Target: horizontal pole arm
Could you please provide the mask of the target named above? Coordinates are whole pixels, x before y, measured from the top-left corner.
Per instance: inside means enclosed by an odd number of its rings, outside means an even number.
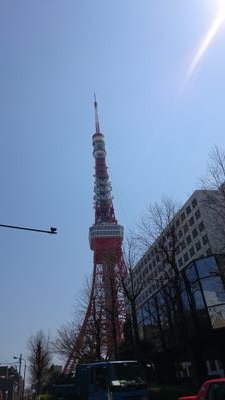
[[[57,228],[53,227],[50,228],[50,230],[45,230],[37,229],[33,228],[25,227],[10,225],[0,224],[0,227],[14,229],[30,231],[42,233],[55,234],[57,234]]]

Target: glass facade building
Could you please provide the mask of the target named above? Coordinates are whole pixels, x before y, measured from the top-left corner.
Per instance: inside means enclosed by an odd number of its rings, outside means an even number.
[[[182,350],[184,356],[184,347],[187,341],[193,342],[196,338],[199,344],[204,337],[203,345],[205,356],[205,361],[218,359],[220,344],[218,341],[222,340],[225,344],[225,255],[211,255],[191,262],[186,268],[181,271],[179,279],[175,282],[173,278],[165,284],[138,309],[137,314],[138,324],[141,337],[151,343],[154,349],[158,352],[173,349],[178,353]],[[180,294],[177,298],[177,288]],[[221,334],[217,338],[217,331]],[[224,350],[223,358],[225,354],[225,347],[223,344]]]

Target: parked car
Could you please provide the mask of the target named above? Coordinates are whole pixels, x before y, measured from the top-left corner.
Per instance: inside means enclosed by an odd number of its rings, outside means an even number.
[[[196,395],[186,396],[179,397],[178,400],[225,400],[225,378],[218,378],[216,379],[208,380],[203,383],[198,392]]]

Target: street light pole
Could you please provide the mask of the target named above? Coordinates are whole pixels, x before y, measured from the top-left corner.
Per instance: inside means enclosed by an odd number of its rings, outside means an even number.
[[[19,386],[20,400],[23,400],[24,398],[25,385],[26,371],[26,361],[22,356],[22,354],[21,353],[19,357],[14,356],[13,358],[17,360],[18,360],[19,364]],[[21,387],[20,382],[21,374],[22,360],[24,363],[24,368],[23,381],[22,390],[21,392]]]
[[[19,378],[21,376],[21,372],[22,358],[22,354],[20,354],[19,359]]]
[[[0,224],[0,227],[14,229],[30,231],[42,233],[55,234],[57,234],[57,228],[53,227],[49,227],[51,228],[48,230],[44,230],[32,228],[19,226],[9,225],[4,224]]]
[[[23,359],[24,363],[24,370],[23,385],[22,396],[22,400],[24,400],[25,385],[26,371],[26,361],[24,360]]]

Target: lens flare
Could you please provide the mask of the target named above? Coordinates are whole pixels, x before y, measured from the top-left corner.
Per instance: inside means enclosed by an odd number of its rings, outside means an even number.
[[[200,44],[194,57],[193,58],[188,70],[186,80],[185,78],[184,86],[185,86],[197,68],[199,64],[203,58],[206,52],[216,35],[219,31],[222,26],[225,22],[225,0],[223,0],[219,2],[219,11],[215,19],[204,36]]]

